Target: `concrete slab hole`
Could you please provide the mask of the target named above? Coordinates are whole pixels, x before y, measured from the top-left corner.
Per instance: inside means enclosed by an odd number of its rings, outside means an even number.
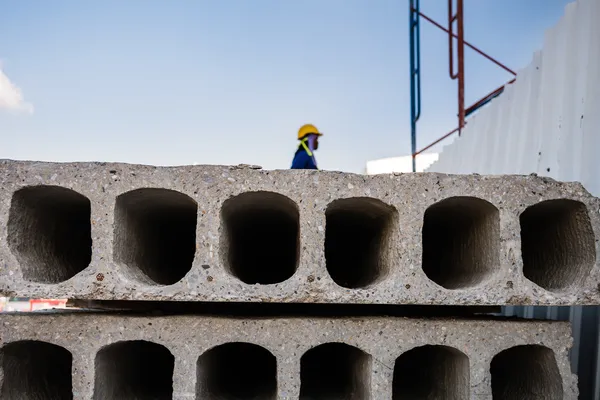
[[[499,211],[494,205],[482,199],[471,197],[458,196],[445,199],[430,206],[425,213],[422,234],[422,268],[427,277],[439,285],[447,289],[466,289],[478,286],[494,275],[500,268],[500,228]]]
[[[529,207],[520,215],[521,233],[521,243],[523,262],[523,272],[526,278],[549,291],[563,291],[583,282],[590,272],[596,261],[595,236],[586,207],[582,202],[565,199],[555,199],[541,202]]]
[[[155,188],[143,188],[127,192],[117,197],[115,206],[114,223],[114,245],[113,252],[115,261],[123,266],[123,271],[129,277],[148,284],[161,285],[170,285],[179,281],[190,271],[195,255],[196,247],[197,203],[190,197],[174,190]]]
[[[260,191],[258,192],[247,192],[228,199],[223,203],[221,214],[222,221],[220,253],[222,261],[229,273],[248,284],[274,284],[283,282],[293,276],[298,266],[299,252],[299,209],[295,202],[283,195],[271,192]]]
[[[406,399],[417,400],[443,400],[447,399],[460,400],[469,400],[470,390],[470,370],[468,357],[463,353],[451,347],[439,345],[427,345],[414,348],[402,354],[395,362],[393,380],[393,400],[402,400]]]
[[[88,198],[72,190],[57,186],[27,186],[15,192],[12,197],[7,226],[7,240],[9,248],[19,262],[24,279],[29,281],[52,284],[66,281],[85,269],[90,264],[92,251],[91,226],[91,206]]]
[[[196,400],[227,400],[250,399],[273,400],[277,399],[277,364],[276,357],[266,349],[255,344],[236,342],[224,344],[210,349],[200,356],[197,362]]]
[[[39,341],[18,341],[4,345],[0,352],[0,364],[2,371],[3,379],[1,379],[0,400],[25,400],[29,399],[52,400],[73,400],[72,387],[72,356],[70,352],[61,346]]]
[[[490,368],[491,376],[492,395],[494,400],[526,400],[530,399],[563,400],[563,392],[562,379],[552,350],[541,345],[522,345],[510,348],[499,353],[492,359]]]
[[[384,279],[390,271],[390,259],[391,244],[397,223],[397,211],[392,207],[376,199],[368,198],[349,198],[334,201],[328,205],[326,212],[326,226],[325,249],[326,266],[330,276],[340,286],[354,289],[367,287]]]
[[[301,377],[300,400],[363,400],[370,399],[372,358],[369,354],[355,347],[342,343],[326,343],[308,350],[301,358]]]
[[[138,341],[125,341],[114,343],[103,348],[97,353],[95,361],[95,379],[93,399],[98,400],[127,399],[137,399],[172,400],[173,386],[174,357],[167,348],[159,344],[140,340]]]

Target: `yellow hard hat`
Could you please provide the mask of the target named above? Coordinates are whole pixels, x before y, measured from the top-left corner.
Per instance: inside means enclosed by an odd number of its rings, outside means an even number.
[[[298,134],[298,140],[302,139],[304,137],[309,134],[315,134],[320,136],[323,135],[317,128],[317,127],[311,124],[305,124],[299,129]]]

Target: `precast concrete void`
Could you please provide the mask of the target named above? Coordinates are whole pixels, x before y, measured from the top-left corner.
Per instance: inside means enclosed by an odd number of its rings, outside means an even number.
[[[123,193],[117,197],[114,212],[114,242],[113,252],[115,261],[123,266],[127,276],[148,284],[159,285],[171,285],[182,279],[191,270],[196,248],[197,202],[186,195],[173,190],[150,188],[144,188]]]
[[[167,400],[172,399],[173,393],[172,378],[173,380],[174,358],[167,348],[159,344],[142,340],[134,340],[130,341],[121,341],[107,346],[98,351],[95,360],[95,367],[94,400],[123,399],[146,399]]]
[[[493,358],[490,369],[493,400],[525,400],[529,399],[562,400],[564,391],[554,352],[545,346],[537,345],[522,345],[507,349],[499,353]]]
[[[588,276],[596,261],[595,237],[588,212],[584,204],[580,202],[566,199],[558,199],[544,201],[529,207],[520,215],[521,233],[521,243],[523,258],[523,272],[525,277],[548,291],[562,291],[582,284],[583,280]]]
[[[338,285],[348,288],[363,288],[381,280],[387,276],[391,267],[390,251],[392,238],[395,234],[394,229],[397,225],[397,213],[394,208],[376,199],[366,198],[348,198],[334,201],[327,206],[326,213],[325,254],[327,270],[330,276]]]
[[[223,263],[231,274],[245,283],[250,284],[271,284],[283,282],[291,277],[297,269],[299,253],[299,215],[298,206],[290,199],[280,194],[260,191],[262,192],[247,192],[226,200],[223,204],[221,215],[222,220],[221,255]]]
[[[300,400],[361,400],[370,398],[371,356],[363,351],[357,348],[344,343],[325,343],[309,350],[301,357],[300,376]]]
[[[406,399],[419,400],[443,400],[447,399],[460,400],[468,400],[470,396],[470,385],[469,378],[470,374],[469,359],[466,355],[458,350],[448,346],[436,345],[426,345],[412,349],[399,356],[395,363],[393,379],[393,400],[402,400]]]
[[[24,340],[5,344],[0,350],[0,364],[2,371],[0,382],[0,400],[25,400],[32,399],[69,400],[73,399],[72,386],[72,354],[63,347],[45,342],[33,340]]]
[[[422,239],[423,257],[422,268],[426,275],[434,282],[447,289],[466,289],[479,284],[498,272],[500,268],[500,221],[498,209],[488,201],[472,197],[458,196],[445,199],[429,207],[424,214]]]
[[[90,264],[92,253],[92,246],[90,217],[91,207],[89,199],[73,190],[57,186],[38,185],[25,187],[16,191],[12,197],[7,226],[7,238],[8,246],[19,262],[24,280],[48,284],[54,284],[64,282],[84,270]]]
[[[196,395],[196,400],[223,400],[254,399],[277,400],[277,361],[275,356],[263,347],[250,343],[236,342],[222,344],[207,351],[199,357],[197,362]]]

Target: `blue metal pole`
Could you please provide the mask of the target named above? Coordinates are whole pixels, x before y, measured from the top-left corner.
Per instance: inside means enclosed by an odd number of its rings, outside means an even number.
[[[416,144],[417,122],[420,117],[421,111],[420,84],[420,40],[419,7],[419,0],[409,0],[409,29],[410,51],[410,80],[411,102],[411,142],[412,170],[416,173]]]

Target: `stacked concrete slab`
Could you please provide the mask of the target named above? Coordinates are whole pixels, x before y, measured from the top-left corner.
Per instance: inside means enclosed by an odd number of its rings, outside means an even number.
[[[575,183],[563,183],[535,176],[495,176],[428,174],[371,176],[309,171],[265,171],[253,166],[160,167],[103,163],[56,163],[0,161],[0,296],[68,298],[123,302],[130,300],[211,302],[380,304],[391,305],[491,305],[524,304],[551,305],[594,304],[600,303],[600,271],[598,267],[600,202]],[[315,316],[258,318],[189,316],[171,317],[80,314],[1,317],[0,331],[1,398],[163,399],[392,399],[577,399],[576,378],[570,374],[566,355],[571,343],[569,326],[563,323],[446,319],[405,319],[377,317],[324,319]],[[39,359],[54,360],[56,367],[33,367]],[[32,384],[35,374],[45,378]]]
[[[0,294],[18,297],[72,297],[92,299],[283,302],[497,305],[502,304],[596,304],[600,299],[600,272],[596,255],[599,250],[600,202],[575,183],[563,183],[535,176],[457,176],[438,174],[367,176],[326,172],[264,171],[246,167],[175,167],[171,168],[105,163],[58,164],[0,161]]]
[[[324,319],[316,318],[242,319],[186,316],[152,317],[73,314],[69,315],[3,316],[3,356],[13,368],[4,371],[3,398],[18,398],[19,393],[30,389],[31,398],[60,398],[59,393],[75,393],[76,398],[97,399],[307,399],[490,399],[521,399],[520,393],[528,392],[531,399],[576,399],[576,377],[571,375],[567,355],[570,344],[568,323],[471,320],[360,318]],[[18,363],[23,359],[39,365],[35,372]]]

